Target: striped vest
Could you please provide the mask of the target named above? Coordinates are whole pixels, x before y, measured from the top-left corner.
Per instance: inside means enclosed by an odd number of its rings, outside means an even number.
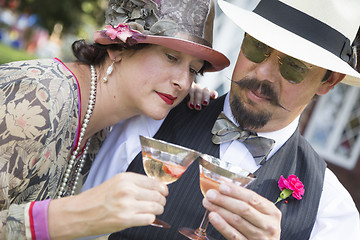
[[[287,142],[261,167],[255,173],[257,180],[251,185],[251,189],[274,203],[280,193],[277,182],[282,174],[286,178],[291,174],[298,176],[305,186],[305,193],[301,201],[290,197],[287,202],[283,201],[276,205],[282,211],[281,232],[281,239],[288,240],[303,240],[309,238],[315,221],[321,195],[326,164],[315,152],[301,135],[297,129]],[[164,212],[159,218],[172,225],[171,229],[163,229],[151,226],[131,228],[111,235],[109,239],[125,239],[129,240],[142,239],[164,240],[175,239],[187,239],[177,232],[178,228],[183,227],[198,228],[205,210],[201,202],[204,196],[200,193],[198,164],[196,160],[187,170],[179,180],[169,185],[169,194]],[[219,157],[219,145],[213,144],[211,130],[216,119],[223,108],[224,95],[216,100],[212,101],[209,106],[200,111],[189,110],[184,102],[171,111],[159,130],[154,137],[191,148],[214,156]],[[140,152],[127,170],[144,174]],[[224,239],[210,224],[207,233],[216,239]]]

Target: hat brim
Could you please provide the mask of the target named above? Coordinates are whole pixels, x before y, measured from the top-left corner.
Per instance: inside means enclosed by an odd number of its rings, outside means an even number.
[[[161,36],[147,35],[143,35],[146,37],[137,39],[137,43],[147,43],[152,44],[161,45],[174,50],[188,54],[206,61],[210,63],[210,67],[205,70],[207,72],[213,72],[222,70],[230,65],[229,59],[222,53],[204,45],[189,41],[185,39],[181,39],[173,37]],[[97,31],[94,35],[94,42],[104,45],[113,44],[117,44],[122,43],[120,39],[115,39],[113,40],[104,33],[104,31]]]
[[[218,0],[218,3],[223,12],[237,25],[246,32],[260,41],[279,51],[298,59],[317,66],[347,75],[342,82],[354,86],[360,86],[360,74],[347,63],[334,54],[315,44],[275,24],[261,16],[251,11],[242,8],[222,0]]]

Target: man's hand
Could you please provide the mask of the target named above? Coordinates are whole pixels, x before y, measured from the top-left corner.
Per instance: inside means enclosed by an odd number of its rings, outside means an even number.
[[[231,183],[222,183],[219,188],[219,191],[213,190],[208,191],[203,201],[204,207],[210,211],[209,218],[212,225],[227,239],[280,239],[281,225],[281,212],[273,203],[254,192],[250,190]]]

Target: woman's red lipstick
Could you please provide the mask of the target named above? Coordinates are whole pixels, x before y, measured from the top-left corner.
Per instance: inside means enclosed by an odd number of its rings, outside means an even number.
[[[173,96],[168,94],[156,92],[166,104],[171,105],[172,105],[177,98],[178,97],[173,97]]]

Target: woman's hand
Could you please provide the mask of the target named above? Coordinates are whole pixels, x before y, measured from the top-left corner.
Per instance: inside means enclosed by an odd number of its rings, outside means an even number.
[[[201,110],[203,104],[203,106],[205,106],[209,104],[210,100],[210,98],[212,99],[216,99],[218,96],[218,94],[216,90],[211,91],[207,88],[202,88],[200,85],[193,82],[192,86],[190,90],[189,95],[190,98],[188,102],[188,106],[190,109]]]
[[[109,180],[98,186],[81,193],[81,194],[51,201],[49,206],[48,215],[49,232],[51,239],[71,239],[86,236],[97,235],[119,231],[129,227],[149,225],[154,221],[156,216],[163,213],[168,193],[167,185],[143,175],[129,172],[118,174]]]

